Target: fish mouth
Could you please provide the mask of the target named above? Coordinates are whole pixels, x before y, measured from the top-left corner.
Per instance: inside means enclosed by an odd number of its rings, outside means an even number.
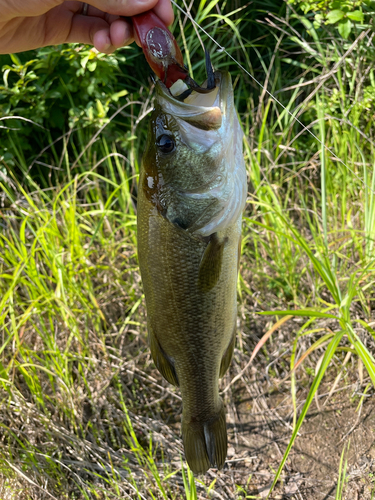
[[[212,73],[202,85],[188,88],[186,84],[180,79],[169,89],[159,80],[156,84],[156,89],[157,101],[163,111],[200,129],[205,130],[214,130],[220,128],[224,117],[226,116],[228,99],[232,92],[231,78],[228,72],[217,71]]]
[[[243,133],[234,106],[233,89],[230,74],[225,71],[215,71],[213,75],[214,87],[210,88],[209,77],[198,90],[193,88],[186,96],[183,86],[168,89],[161,80],[156,82],[156,116],[163,114],[167,116],[160,134],[169,127],[171,132],[177,139],[177,145],[181,144],[186,152],[183,157],[184,176],[176,174],[178,178],[170,187],[175,196],[170,213],[166,212],[166,218],[173,223],[176,219],[175,212],[184,217],[184,207],[191,209],[184,230],[199,237],[207,237],[214,233],[222,230],[239,221],[246,202],[247,185],[245,164],[242,152],[242,143]],[[194,177],[189,183],[184,182],[189,175]],[[175,170],[174,162],[172,158],[171,169]],[[201,93],[201,88],[207,88],[207,92]],[[196,160],[198,170],[194,170]]]

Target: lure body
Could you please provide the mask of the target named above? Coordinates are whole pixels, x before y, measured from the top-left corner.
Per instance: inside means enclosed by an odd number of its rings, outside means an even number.
[[[156,14],[149,10],[148,12],[132,17],[132,21],[145,56],[151,68],[160,79],[168,88],[179,79],[183,80],[188,77],[188,72],[184,66],[182,53],[175,39],[172,34]]]

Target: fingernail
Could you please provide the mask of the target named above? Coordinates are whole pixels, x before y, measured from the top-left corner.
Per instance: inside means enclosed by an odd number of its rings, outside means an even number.
[[[128,38],[126,38],[123,42],[122,46],[126,46],[132,44],[134,42],[134,38],[132,37]]]
[[[111,41],[109,37],[107,37],[106,42],[103,47],[104,52],[105,51],[108,50],[111,46]]]

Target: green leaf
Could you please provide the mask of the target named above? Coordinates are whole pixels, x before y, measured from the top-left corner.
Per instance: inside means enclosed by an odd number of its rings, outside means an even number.
[[[345,14],[344,12],[338,9],[336,9],[331,11],[327,14],[327,18],[326,20],[327,24],[334,24],[342,19],[344,19],[343,18]]]
[[[22,66],[22,64],[20,60],[16,54],[10,54],[11,59],[14,64],[18,66]]]
[[[306,309],[302,310],[297,310],[275,311],[268,311],[260,312],[257,314],[264,315],[270,315],[287,316],[285,315],[300,316],[317,317],[326,318],[339,319],[338,317],[332,314],[329,314],[318,311]]]
[[[338,26],[338,30],[341,36],[345,39],[347,39],[351,31],[352,25],[351,21],[348,19],[340,21],[340,22]]]
[[[375,331],[364,321],[360,319],[356,319],[353,321],[356,321],[360,323],[374,338],[375,340]]]
[[[364,16],[362,11],[357,10],[352,12],[347,13],[347,17],[351,20],[357,22],[363,23]]]
[[[316,14],[314,20],[313,24],[315,29],[318,29],[321,25],[323,20],[323,16],[320,14]]]
[[[126,90],[122,90],[118,92],[113,94],[111,97],[112,100],[116,102],[122,97],[127,95],[129,92]]]
[[[87,69],[91,72],[95,71],[95,70],[97,66],[97,61],[92,61],[87,63]]]
[[[375,388],[375,360],[372,355],[368,350],[354,330],[351,328],[349,328],[349,334],[350,339],[353,344],[354,348],[364,364],[371,378],[372,382]]]
[[[88,55],[84,57],[83,57],[80,62],[80,63],[83,69],[84,68],[85,70],[88,60],[89,60],[89,56]]]

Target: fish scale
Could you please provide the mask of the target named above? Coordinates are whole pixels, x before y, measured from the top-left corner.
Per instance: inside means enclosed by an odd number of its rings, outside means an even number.
[[[147,217],[153,210],[152,204],[140,194],[138,231],[139,247],[143,249],[140,255],[142,278],[146,300],[149,329],[157,338],[168,357],[173,360],[181,391],[183,403],[183,425],[187,425],[193,418],[193,422],[204,422],[215,418],[222,406],[218,390],[218,382],[221,361],[233,337],[237,314],[236,295],[238,248],[238,241],[240,234],[240,223],[226,231],[231,243],[226,246],[223,258],[223,271],[216,286],[210,292],[204,293],[197,288],[199,266],[207,244],[197,239],[171,224],[158,213]],[[191,468],[199,474],[206,471],[195,469],[191,461]],[[168,249],[159,253],[157,249]]]

